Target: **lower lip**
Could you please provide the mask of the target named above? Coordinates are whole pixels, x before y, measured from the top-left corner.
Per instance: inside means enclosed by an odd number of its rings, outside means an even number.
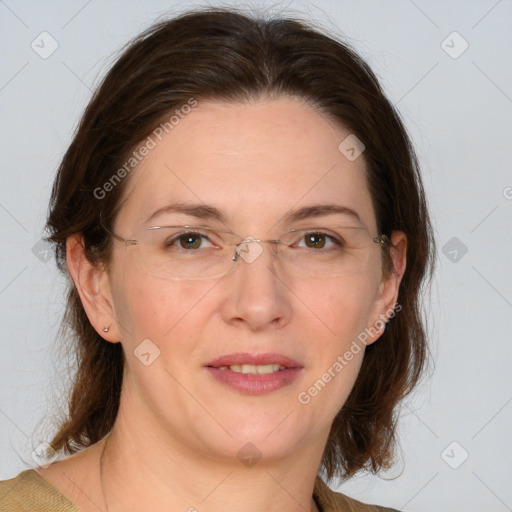
[[[262,375],[246,374],[239,372],[235,372],[228,369],[223,370],[213,367],[205,367],[215,379],[224,384],[241,393],[248,395],[260,395],[272,392],[291,384],[299,375],[302,369],[301,367],[293,368],[289,368],[268,374]]]

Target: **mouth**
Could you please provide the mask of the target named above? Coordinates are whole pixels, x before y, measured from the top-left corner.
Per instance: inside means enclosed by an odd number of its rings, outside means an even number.
[[[260,354],[242,353],[234,353],[215,359],[204,366],[224,370],[229,370],[240,373],[260,374],[264,374],[291,369],[302,368],[302,365],[290,357],[276,353],[264,353]]]
[[[258,395],[274,391],[292,383],[298,376],[303,368],[301,364],[294,360],[281,354],[269,353],[261,354],[237,353],[221,357],[206,364],[205,367],[216,380],[243,394]]]
[[[220,370],[226,370],[228,369],[234,372],[239,373],[255,375],[263,375],[285,370],[288,367],[277,364],[257,365],[247,364],[243,364],[239,365],[221,366],[217,368]]]

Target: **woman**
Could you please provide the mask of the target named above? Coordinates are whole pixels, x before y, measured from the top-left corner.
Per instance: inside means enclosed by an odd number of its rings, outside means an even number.
[[[402,124],[368,66],[347,46],[294,19],[259,20],[232,9],[207,8],[188,12],[152,27],[127,47],[95,94],[64,157],[54,185],[47,227],[63,272],[71,278],[64,325],[74,333],[79,361],[67,417],[46,449],[47,455],[72,455],[51,464],[45,463],[0,484],[2,510],[122,511],[155,510],[346,511],[392,510],[363,504],[330,490],[325,483],[337,477],[347,478],[364,469],[375,472],[392,464],[397,405],[417,384],[426,358],[426,337],[419,310],[419,289],[433,269],[434,243],[423,188],[414,153]]]

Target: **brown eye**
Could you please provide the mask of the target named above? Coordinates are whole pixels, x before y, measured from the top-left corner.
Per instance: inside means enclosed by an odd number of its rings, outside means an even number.
[[[168,239],[165,243],[165,247],[176,247],[177,249],[192,250],[196,250],[200,249],[205,248],[203,242],[210,242],[209,238],[205,235],[197,232],[188,232],[184,233],[178,234]]]
[[[305,242],[305,246],[308,248],[321,250],[324,249],[331,249],[342,245],[341,242],[334,237],[322,232],[309,232],[304,234],[302,238]]]
[[[184,235],[181,235],[179,238],[181,247],[185,249],[196,249],[200,247],[201,243],[201,235],[193,234],[188,234]]]
[[[319,248],[323,248],[325,245],[326,240],[326,235],[319,233],[312,233],[310,234],[306,234],[305,237],[306,243],[308,247]]]

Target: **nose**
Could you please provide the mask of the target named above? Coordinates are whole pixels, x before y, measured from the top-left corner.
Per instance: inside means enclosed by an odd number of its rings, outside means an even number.
[[[290,321],[292,309],[291,302],[291,292],[286,283],[277,270],[273,256],[274,244],[256,240],[248,236],[237,248],[233,258],[234,268],[226,280],[227,292],[222,307],[222,315],[226,323],[244,325],[252,331],[258,331],[267,328],[281,328]]]

